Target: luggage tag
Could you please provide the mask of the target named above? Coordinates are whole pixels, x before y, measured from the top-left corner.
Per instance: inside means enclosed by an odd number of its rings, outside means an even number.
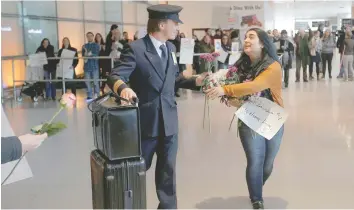
[[[177,65],[177,61],[175,52],[171,52],[174,64],[175,65]]]

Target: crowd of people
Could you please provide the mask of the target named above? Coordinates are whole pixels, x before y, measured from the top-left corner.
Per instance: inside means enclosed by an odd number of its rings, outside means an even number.
[[[307,82],[315,79],[313,71],[315,63],[317,80],[325,79],[327,74],[330,79],[332,78],[332,64],[333,54],[338,47],[341,58],[341,65],[340,72],[337,78],[343,78],[344,81],[353,80],[353,52],[354,38],[353,33],[349,27],[343,29],[342,33],[337,34],[329,29],[320,24],[317,31],[312,31],[308,26],[308,32],[301,28],[295,36],[289,35],[287,31],[283,29],[280,33],[277,29],[267,31],[269,39],[275,44],[278,54],[283,56],[281,58],[282,67],[284,72],[283,77],[284,87],[287,88],[289,84],[289,71],[293,66],[293,60],[296,60],[296,82],[300,82],[301,68],[303,82]],[[94,34],[91,31],[86,33],[87,43],[82,46],[82,56],[89,57],[108,56],[113,58],[113,62],[109,59],[84,59],[84,79],[95,79],[92,89],[91,82],[86,82],[87,92],[87,100],[91,100],[99,95],[104,93],[106,83],[97,81],[99,78],[106,79],[115,63],[119,60],[120,54],[127,44],[132,42],[127,32],[123,32],[122,38],[119,28],[114,23],[111,27],[106,39],[100,33]],[[214,52],[214,39],[220,39],[222,49],[227,52],[231,52],[231,46],[233,42],[238,43],[239,51],[243,51],[243,40],[240,36],[240,30],[236,29],[227,30],[217,29],[214,31],[211,29],[207,29],[204,36],[200,41],[196,35],[192,36],[195,41],[194,53],[210,53]],[[44,65],[44,79],[56,79],[56,70],[59,60],[49,60],[47,65]],[[192,66],[196,73],[199,74],[208,71],[209,66],[206,61],[199,58],[199,56],[194,56]],[[46,37],[42,41],[36,52],[45,52],[48,57],[55,57],[54,48]],[[56,88],[54,83],[47,81],[45,85],[46,99],[56,99]],[[69,37],[64,37],[62,41],[62,46],[57,56],[61,58],[61,53],[63,49],[74,51],[76,56],[78,56],[78,50],[71,46]],[[177,53],[180,51],[181,39],[187,36],[183,33],[178,31],[176,38],[170,41],[175,45]],[[216,61],[212,71],[214,72],[220,69],[224,69],[229,67],[229,55],[224,62]],[[72,93],[76,94],[76,82],[68,82],[68,87],[71,88]],[[75,69],[79,62],[78,58],[73,60],[72,68]],[[186,65],[179,63],[179,68],[180,72],[186,69]],[[178,87],[175,88],[175,96],[179,98]],[[134,40],[138,40],[138,31],[134,35]],[[74,70],[73,80],[78,78]],[[309,65],[309,71],[306,70]]]
[[[86,32],[86,36],[87,42],[83,45],[81,50],[82,56],[87,57],[109,56],[109,57],[113,58],[113,62],[109,59],[99,59],[95,58],[89,59],[84,59],[84,79],[96,79],[93,83],[93,89],[91,82],[86,82],[87,92],[87,100],[91,100],[99,95],[100,91],[104,94],[105,82],[100,85],[98,80],[99,78],[106,79],[115,63],[119,59],[121,52],[128,43],[132,42],[129,37],[127,32],[123,32],[123,37],[122,37],[117,25],[113,24],[111,27],[106,39],[99,33]],[[44,79],[55,79],[57,75],[56,74],[57,67],[60,61],[59,59],[56,60],[48,59],[48,64],[43,66],[44,74]],[[45,38],[42,41],[36,52],[45,52],[47,57],[55,57],[54,48],[50,43],[49,39]],[[45,85],[46,99],[56,100],[56,88],[54,82],[46,82]],[[60,58],[63,50],[66,49],[75,52],[75,57],[78,57],[78,50],[71,46],[69,37],[63,37],[61,49],[58,52],[57,57]],[[72,67],[73,71],[73,79],[77,78],[75,71],[75,69],[80,61],[77,59],[73,59]],[[76,82],[69,82],[67,87],[71,88],[72,93],[76,95]],[[135,34],[133,39],[137,40],[137,34]]]
[[[340,72],[337,78],[342,78],[344,81],[353,80],[353,59],[354,31],[349,27],[342,27],[342,31],[339,31],[339,33],[333,32],[329,28],[325,29],[323,24],[320,24],[317,31],[312,31],[310,27],[308,27],[308,33],[305,29],[301,29],[296,33],[295,37],[289,37],[286,30],[282,30],[280,34],[277,29],[268,32],[269,37],[276,43],[279,42],[279,44],[276,44],[278,53],[282,54],[282,64],[284,71],[284,81],[285,87],[288,87],[289,75],[289,71],[292,67],[292,60],[296,59],[296,82],[300,82],[301,67],[303,71],[303,82],[307,82],[310,80],[314,80],[313,69],[315,63],[317,80],[325,79],[328,71],[328,78],[332,79],[332,62],[333,56],[337,47],[339,52],[341,64],[340,65]],[[307,66],[309,66],[309,71],[307,71]]]

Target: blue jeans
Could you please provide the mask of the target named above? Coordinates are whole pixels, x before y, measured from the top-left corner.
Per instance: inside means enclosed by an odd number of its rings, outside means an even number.
[[[51,98],[55,98],[56,96],[56,90],[55,83],[53,82],[45,82],[45,86],[46,96],[47,99]],[[56,73],[55,71],[51,72],[47,71],[44,71],[44,79],[56,79]]]
[[[98,95],[99,95],[99,80],[98,82],[99,76],[99,71],[97,68],[97,71],[87,72],[84,73],[85,80],[86,79],[93,79],[97,80],[93,82],[94,85],[94,93]],[[87,97],[93,98],[92,90],[92,86],[91,84],[92,82],[86,81],[85,82],[87,89]]]
[[[239,129],[240,138],[246,155],[247,161],[246,178],[251,201],[252,202],[263,201],[263,197],[262,194],[263,190],[263,186],[267,180],[270,176],[273,168],[273,164],[276,156],[279,150],[284,130],[284,126],[280,129],[276,135],[270,140],[266,139],[241,122],[241,125]]]

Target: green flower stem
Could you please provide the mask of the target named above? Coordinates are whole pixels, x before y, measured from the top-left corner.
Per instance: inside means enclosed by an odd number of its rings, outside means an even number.
[[[48,125],[52,123],[52,122],[56,117],[64,108],[62,105],[61,107],[55,114],[48,123]]]

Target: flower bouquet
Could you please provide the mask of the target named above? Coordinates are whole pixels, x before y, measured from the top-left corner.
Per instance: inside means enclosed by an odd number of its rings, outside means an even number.
[[[34,133],[39,134],[47,133],[48,136],[52,136],[58,133],[67,127],[66,126],[64,123],[60,122],[53,122],[54,120],[62,110],[66,108],[71,107],[76,103],[76,98],[74,94],[70,93],[71,94],[64,94],[61,99],[60,102],[60,108],[49,121],[37,126],[34,127],[30,130]]]

